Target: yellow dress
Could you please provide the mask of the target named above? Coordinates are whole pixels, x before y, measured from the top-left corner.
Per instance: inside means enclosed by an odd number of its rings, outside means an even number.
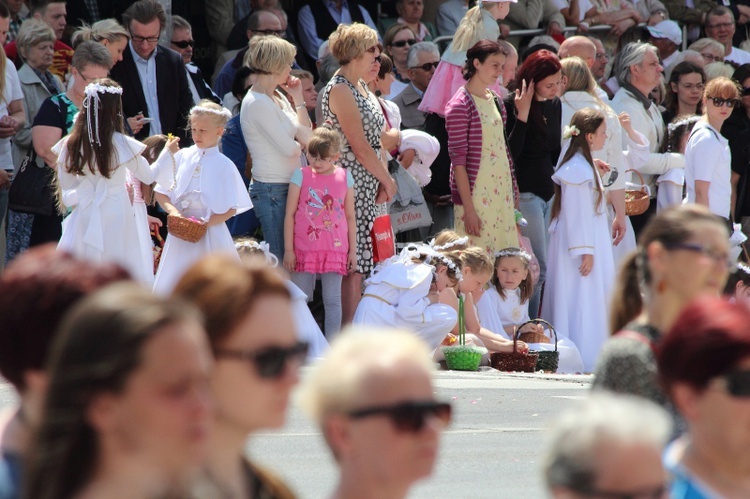
[[[482,128],[482,153],[479,171],[476,178],[472,194],[473,205],[481,223],[480,236],[469,236],[471,244],[484,248],[491,255],[496,251],[512,246],[517,247],[519,243],[515,221],[514,200],[510,167],[507,156],[502,117],[493,99],[482,98],[472,95],[480,117]],[[454,223],[455,231],[462,236],[467,235],[463,220],[464,210],[462,205],[455,205],[454,211],[455,217]]]

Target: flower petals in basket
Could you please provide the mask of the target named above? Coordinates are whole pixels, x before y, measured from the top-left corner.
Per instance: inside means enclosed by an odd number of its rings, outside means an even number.
[[[517,328],[513,340],[513,352],[508,353],[502,352],[494,352],[490,354],[490,361],[491,367],[500,371],[530,372],[534,372],[539,357],[539,353],[533,352],[523,353],[517,350],[517,344],[519,337],[519,332],[520,328]]]
[[[198,242],[205,234],[207,230],[207,225],[205,222],[192,218],[187,218],[180,216],[168,215],[167,220],[167,227],[170,234],[180,239],[193,243]]]
[[[554,351],[542,350],[534,350],[530,352],[538,354],[538,358],[535,370],[538,371],[552,372],[553,373],[557,371],[559,363],[558,338],[554,327],[548,322],[542,319],[533,319],[527,322],[528,323],[542,324],[554,337]],[[521,337],[522,341],[529,343],[535,343],[535,342],[524,339],[522,333]],[[544,335],[546,341],[537,343],[548,343],[551,341]],[[518,327],[520,329],[523,325]]]

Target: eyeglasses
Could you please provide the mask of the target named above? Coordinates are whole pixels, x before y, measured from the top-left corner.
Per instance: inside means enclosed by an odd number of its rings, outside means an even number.
[[[706,97],[713,102],[714,106],[719,107],[726,105],[730,109],[735,107],[739,102],[735,99],[728,99],[717,97]]]
[[[679,86],[686,90],[690,92],[690,91],[697,90],[702,92],[705,88],[705,85],[701,83],[702,84],[690,84],[686,83],[684,84],[679,84]]]
[[[182,49],[185,49],[189,47],[193,47],[195,45],[195,41],[191,39],[192,40],[175,41],[171,41],[171,43],[178,47]]]
[[[430,401],[410,401],[388,406],[371,407],[355,410],[348,414],[349,418],[358,419],[374,416],[385,415],[389,417],[393,426],[397,431],[405,433],[418,433],[425,427],[428,417],[434,417],[441,421],[445,426],[451,422],[452,407],[449,403]]]
[[[725,388],[727,392],[734,397],[745,398],[750,397],[750,371],[733,371],[719,378],[725,380]]]
[[[642,489],[637,491],[623,492],[608,491],[592,489],[576,490],[580,495],[586,497],[591,497],[599,499],[662,499],[667,497],[667,489],[665,485],[661,484],[652,488]]]
[[[608,57],[606,53],[602,52],[597,52],[596,55],[596,59],[607,59]]]
[[[253,30],[254,33],[256,33],[264,35],[274,35],[282,38],[285,36],[286,32],[282,30],[273,30],[269,29],[263,30],[257,29],[259,30]]]
[[[309,348],[309,344],[305,342],[299,342],[290,347],[269,347],[255,352],[251,352],[240,350],[218,349],[215,353],[217,358],[225,358],[254,363],[258,376],[265,379],[276,379],[282,376],[288,363],[292,362],[297,366],[301,365],[305,358]]]
[[[718,263],[723,263],[729,272],[735,272],[737,269],[737,263],[733,260],[725,253],[718,252],[696,243],[668,243],[663,246],[668,250],[684,250],[702,254],[712,259]]]
[[[133,35],[132,37],[132,41],[137,44],[140,44],[145,42],[150,44],[157,43],[159,40],[159,36],[146,37],[136,36],[138,35]]]
[[[426,63],[418,66],[411,67],[408,69],[421,69],[426,72],[430,71],[432,69],[437,69],[438,65],[439,65],[439,61],[435,61],[437,62]]]
[[[726,23],[721,23],[710,25],[706,25],[707,28],[714,29],[729,28],[735,25],[733,24],[735,23],[728,22]]]
[[[701,56],[708,62],[721,62],[723,61],[723,57],[712,55],[714,54],[706,53],[701,53]]]
[[[391,45],[396,47],[401,48],[405,47],[407,45],[411,46],[416,44],[417,43],[416,39],[406,39],[408,40],[403,40],[392,42]]]

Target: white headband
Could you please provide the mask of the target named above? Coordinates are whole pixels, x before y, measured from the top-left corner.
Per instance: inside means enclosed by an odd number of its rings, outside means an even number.
[[[449,249],[455,246],[461,246],[466,245],[469,241],[469,236],[464,236],[452,242],[449,242],[443,245],[435,246],[435,239],[432,239],[429,244],[432,249],[436,251],[444,251]]]
[[[222,107],[220,110],[217,110],[201,106],[195,106],[190,112],[204,112],[213,114],[224,117],[228,120],[232,118],[232,113],[227,109]]]
[[[453,272],[457,280],[462,280],[462,273],[456,264],[450,259],[447,256],[440,253],[433,247],[422,244],[410,244],[403,249],[399,257],[405,260],[411,260],[419,257],[422,255],[427,255],[428,259],[425,263],[430,264],[432,259],[438,260]]]
[[[252,249],[259,250],[263,252],[266,260],[266,263],[273,267],[277,267],[279,262],[277,256],[270,252],[270,247],[268,243],[264,241],[259,242],[253,241],[239,241],[235,242],[235,249],[247,248]]]
[[[87,113],[87,126],[88,136],[90,143],[94,144],[94,129],[96,134],[96,144],[101,145],[99,133],[99,108],[101,104],[99,94],[104,93],[122,95],[123,91],[121,87],[101,85],[100,83],[91,83],[86,86],[84,91],[85,95],[83,102],[83,106]],[[94,126],[92,130],[91,109],[93,104],[94,113]]]
[[[527,263],[528,262],[532,261],[532,257],[529,253],[522,249],[505,249],[494,253],[495,259],[502,257],[518,257],[526,259]]]

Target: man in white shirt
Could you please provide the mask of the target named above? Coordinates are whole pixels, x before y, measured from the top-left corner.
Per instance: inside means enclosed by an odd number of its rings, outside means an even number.
[[[678,49],[682,42],[682,30],[675,21],[665,20],[658,23],[654,26],[648,26],[648,30],[652,37],[650,43],[658,48],[663,68],[669,68],[681,53]]]
[[[706,35],[711,38],[716,40],[725,47],[725,60],[740,65],[750,63],[750,53],[732,46],[732,42],[736,27],[734,15],[730,9],[724,6],[718,6],[707,13],[704,28]]]
[[[192,28],[188,21],[180,16],[173,15],[171,33],[170,48],[181,55],[184,63],[188,78],[187,80],[193,97],[194,104],[198,104],[202,99],[208,99],[220,104],[222,103],[221,99],[216,95],[205,80],[199,68],[192,62],[193,48],[195,42],[192,36]]]
[[[638,169],[649,186],[652,200],[649,209],[642,215],[630,217],[636,236],[656,210],[656,203],[654,199],[656,195],[656,177],[674,168],[684,168],[684,155],[677,153],[659,153],[666,130],[659,108],[648,97],[649,93],[659,84],[663,70],[658,58],[657,49],[651,44],[640,42],[633,42],[622,48],[619,58],[619,63],[615,69],[615,74],[620,87],[610,104],[616,113],[627,112],[630,116],[633,128],[643,134],[649,141],[651,153],[648,160]],[[628,146],[623,133],[623,150]]]

